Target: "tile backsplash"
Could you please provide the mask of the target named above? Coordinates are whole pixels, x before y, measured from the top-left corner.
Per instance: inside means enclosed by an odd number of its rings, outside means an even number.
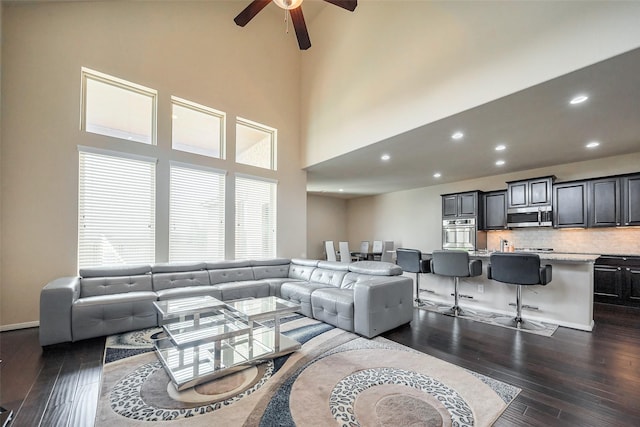
[[[528,228],[494,231],[487,232],[487,249],[496,250],[500,248],[500,238],[506,239],[516,248],[552,248],[556,252],[584,253],[634,255],[640,255],[640,227],[623,227],[617,228],[562,229],[544,228]]]

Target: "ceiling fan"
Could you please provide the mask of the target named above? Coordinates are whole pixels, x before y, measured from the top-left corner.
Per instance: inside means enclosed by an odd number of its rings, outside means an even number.
[[[272,1],[277,5],[283,9],[288,10],[295,30],[300,50],[305,50],[312,46],[311,44],[301,7],[303,0],[254,0],[239,14],[234,19],[236,24],[243,27],[261,11],[265,7]],[[329,3],[333,4],[349,11],[354,11],[357,6],[357,0],[323,0]]]

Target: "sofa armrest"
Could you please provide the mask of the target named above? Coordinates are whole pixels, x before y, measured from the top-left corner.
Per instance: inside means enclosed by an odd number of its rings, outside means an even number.
[[[40,312],[39,335],[40,346],[44,346],[59,343],[72,341],[72,331],[71,326],[72,320],[72,316],[71,312],[74,301],[79,298],[80,290],[80,277],[65,277],[56,279],[48,283],[42,290],[40,296]]]
[[[354,328],[355,332],[365,337],[370,338],[411,321],[413,317],[413,279],[402,276],[387,277],[379,276],[369,280],[357,282],[354,287]]]

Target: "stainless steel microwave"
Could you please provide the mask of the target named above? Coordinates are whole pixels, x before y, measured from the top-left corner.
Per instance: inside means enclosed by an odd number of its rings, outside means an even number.
[[[507,214],[507,227],[511,228],[526,227],[551,227],[553,223],[552,209],[551,206],[542,206],[538,207],[534,207],[516,208],[508,209]]]

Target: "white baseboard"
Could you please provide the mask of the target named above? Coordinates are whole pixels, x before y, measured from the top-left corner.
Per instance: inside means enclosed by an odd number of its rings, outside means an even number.
[[[31,328],[35,327],[39,327],[39,321],[31,321],[33,322],[17,323],[19,324],[1,325],[0,328],[0,332],[9,331],[14,330]]]

